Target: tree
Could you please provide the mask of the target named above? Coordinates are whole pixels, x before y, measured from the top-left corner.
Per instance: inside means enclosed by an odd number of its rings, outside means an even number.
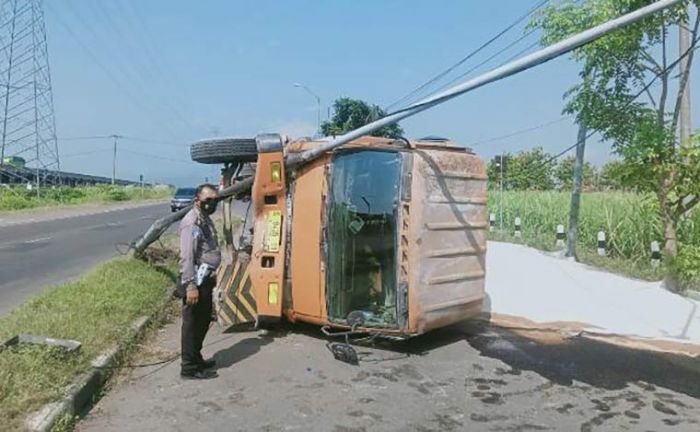
[[[687,67],[682,70],[678,68],[679,61],[669,59],[669,29],[687,20],[690,3],[700,8],[700,0],[685,1],[677,7],[664,11],[576,50],[572,54],[574,59],[582,64],[581,81],[566,93],[565,113],[573,114],[591,130],[599,132],[603,138],[612,142],[615,152],[623,158],[626,175],[637,189],[653,192],[658,199],[660,212],[664,222],[665,250],[671,256],[677,255],[677,228],[679,220],[685,212],[697,204],[700,196],[700,146],[697,139],[681,147],[676,137],[682,92],[688,79],[693,62],[694,48],[686,53]],[[543,29],[542,43],[550,44],[653,2],[653,0],[566,0],[546,7],[530,24]],[[697,42],[700,14],[696,13],[691,38],[693,48]],[[659,81],[658,89],[646,84],[653,79]],[[680,82],[673,87],[670,82],[677,76]],[[644,95],[645,101],[637,100],[640,95]]]
[[[332,119],[321,124],[321,132],[327,136],[332,136],[339,135],[363,126],[373,121],[386,116],[386,112],[379,107],[360,100],[344,97],[335,100],[333,105],[334,109],[334,113]],[[392,124],[379,129],[371,134],[374,136],[394,138],[404,135],[403,129],[397,124]]]
[[[539,147],[534,149],[522,151],[514,155],[509,153],[502,156],[505,162],[503,176],[505,190],[549,190],[554,188],[553,167],[550,161],[552,156]],[[499,184],[501,177],[501,170],[497,160],[493,159],[489,163],[487,167],[487,173],[490,180],[490,186],[495,188]]]
[[[573,186],[573,181],[575,157],[571,156],[568,156],[560,161],[554,170],[554,178],[559,189],[564,190],[571,190]],[[591,188],[595,186],[596,170],[594,166],[588,162],[585,162],[583,166],[583,188]]]
[[[608,162],[601,167],[598,176],[598,187],[603,190],[637,190],[632,179],[630,179],[629,168],[627,164],[624,160],[614,160]]]

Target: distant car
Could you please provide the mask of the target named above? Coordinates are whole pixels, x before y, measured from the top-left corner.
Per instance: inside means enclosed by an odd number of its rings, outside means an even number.
[[[174,212],[178,211],[192,204],[196,194],[196,188],[178,188],[175,193],[171,201],[171,211]]]

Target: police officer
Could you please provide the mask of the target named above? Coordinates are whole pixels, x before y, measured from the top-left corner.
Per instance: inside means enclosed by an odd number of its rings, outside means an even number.
[[[202,345],[211,322],[212,310],[212,291],[215,285],[215,273],[221,261],[221,257],[215,227],[210,217],[216,210],[218,193],[216,187],[210,184],[202,184],[197,189],[193,207],[182,220],[179,226],[180,248],[180,283],[178,293],[183,299],[181,339],[181,377],[188,379],[207,379],[216,377],[217,373],[211,370],[215,365],[215,360],[204,360],[201,354]]]

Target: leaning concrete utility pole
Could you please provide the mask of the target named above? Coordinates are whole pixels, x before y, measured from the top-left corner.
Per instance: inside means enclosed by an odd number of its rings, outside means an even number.
[[[690,74],[688,76],[685,87],[682,92],[681,98],[679,122],[679,136],[681,146],[689,145],[692,131],[691,118]],[[690,47],[690,31],[688,27],[688,21],[686,20],[679,24],[679,49],[681,54],[680,69],[681,77],[688,67],[688,57],[686,54]]]
[[[587,135],[587,128],[583,122],[579,120],[579,125],[578,138],[576,146],[576,156],[573,175],[573,190],[571,198],[569,217],[569,224],[567,249],[566,256],[576,258],[576,248],[578,233],[578,222],[580,210],[581,193],[582,191],[585,147]]]
[[[393,124],[473,90],[532,68],[568,53],[606,35],[639,21],[660,11],[680,3],[683,0],[660,0],[649,5],[597,26],[521,58],[508,63],[491,71],[450,88],[438,94],[422,100],[404,109],[395,112],[336,138],[315,148],[303,152],[286,155],[286,169],[293,169],[362,136],[369,134],[385,126]],[[140,254],[167,229],[169,225],[183,217],[190,207],[156,221],[143,236],[135,241],[133,245],[136,254]],[[227,198],[242,192],[244,186],[250,188],[254,182],[251,178],[220,191],[220,199]]]

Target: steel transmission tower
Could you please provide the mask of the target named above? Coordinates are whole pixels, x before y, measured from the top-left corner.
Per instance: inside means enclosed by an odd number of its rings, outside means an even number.
[[[12,182],[31,182],[37,186],[60,183],[60,168],[49,63],[46,30],[41,0],[0,0],[0,180]],[[27,164],[22,168],[22,161]]]

